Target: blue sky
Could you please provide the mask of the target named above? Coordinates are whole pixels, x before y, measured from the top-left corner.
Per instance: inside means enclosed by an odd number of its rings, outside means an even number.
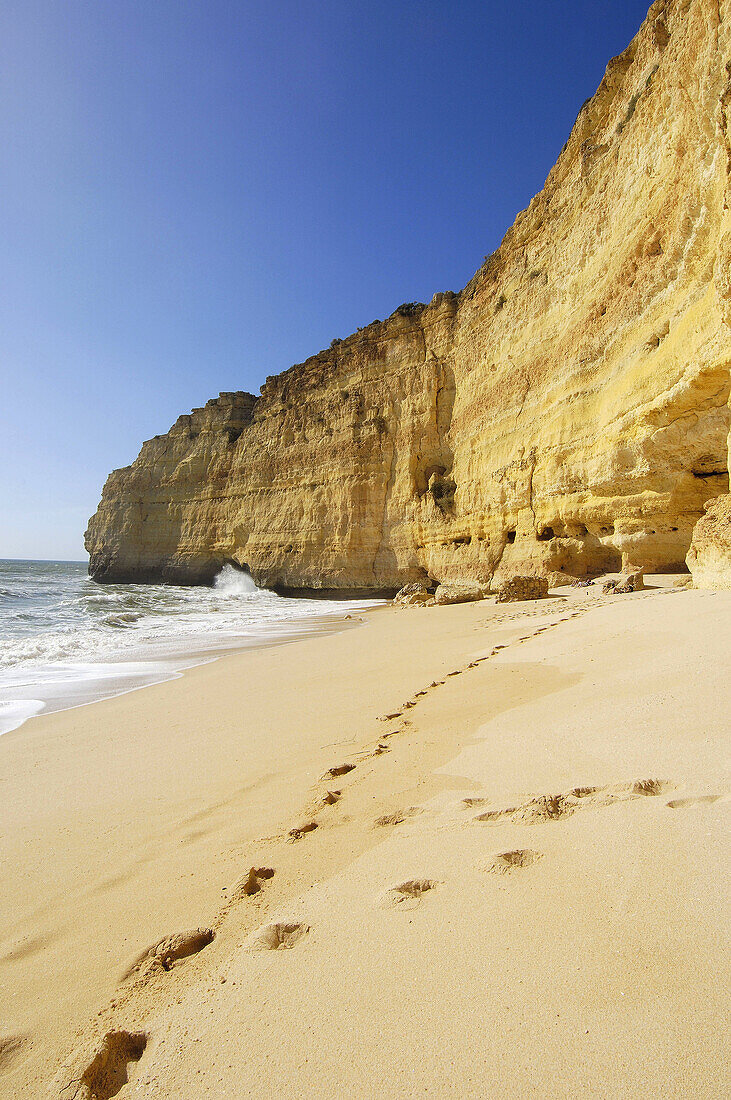
[[[0,372],[0,557],[83,558],[83,532],[109,470],[133,461],[143,440],[167,429],[179,415],[224,390],[257,390],[264,380],[408,300],[428,300],[435,291],[461,289],[545,180],[584,100],[595,91],[609,58],[624,49],[646,15],[647,1],[485,0],[481,2],[281,0],[274,4],[237,0],[3,0],[0,4]]]

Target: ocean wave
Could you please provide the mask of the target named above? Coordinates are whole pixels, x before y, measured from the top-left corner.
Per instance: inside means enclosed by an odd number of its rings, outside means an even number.
[[[140,613],[129,612],[120,614],[107,616],[104,621],[106,625],[113,627],[121,627],[126,628],[140,621],[142,617]]]
[[[215,592],[228,596],[239,597],[248,597],[255,594],[259,594],[260,590],[256,585],[251,575],[244,571],[236,569],[231,564],[225,564],[216,577],[213,588]]]
[[[92,592],[90,593],[82,593],[80,599],[85,604],[95,606],[106,606],[110,604],[116,604],[124,602],[130,602],[132,598],[127,594],[111,592]]]

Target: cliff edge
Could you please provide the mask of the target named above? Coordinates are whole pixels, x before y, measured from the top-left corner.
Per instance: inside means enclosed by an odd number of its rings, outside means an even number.
[[[683,568],[694,527],[709,499],[728,493],[729,371],[731,360],[728,197],[731,150],[729,129],[731,0],[657,0],[630,46],[610,62],[598,91],[583,107],[546,184],[461,294],[437,294],[428,305],[410,303],[267,382],[259,395],[223,394],[144,445],[134,464],[111,474],[86,534],[91,576],[102,581],[209,582],[226,560],[247,566],[258,584],[281,589],[393,589],[417,579],[492,581],[510,573],[590,575],[622,567]]]

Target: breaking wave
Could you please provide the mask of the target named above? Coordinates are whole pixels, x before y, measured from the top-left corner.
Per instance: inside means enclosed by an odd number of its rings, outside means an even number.
[[[213,586],[215,591],[225,596],[249,596],[260,592],[253,579],[249,573],[226,563],[216,577]]]

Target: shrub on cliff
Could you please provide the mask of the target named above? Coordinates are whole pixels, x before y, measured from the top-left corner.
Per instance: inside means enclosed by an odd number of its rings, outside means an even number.
[[[404,302],[394,311],[397,315],[405,317],[412,317],[418,315],[426,308],[424,303],[418,302]]]

